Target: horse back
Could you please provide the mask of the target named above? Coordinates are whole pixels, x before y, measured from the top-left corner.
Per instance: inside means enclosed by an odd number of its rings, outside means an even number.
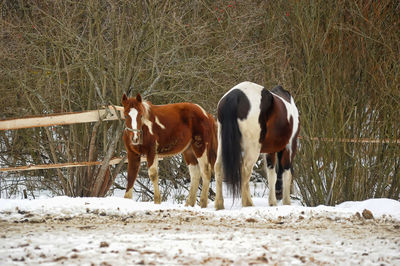
[[[271,92],[281,97],[285,100],[290,103],[291,101],[291,94],[281,86],[277,86],[272,89],[271,88]]]
[[[199,126],[208,126],[209,121],[209,117],[207,112],[197,104],[189,103],[183,102],[185,103],[177,103],[165,105],[153,105],[152,111],[156,118],[157,117],[161,124],[165,124],[165,128],[169,128],[174,131],[188,129],[192,130]],[[162,133],[165,134],[165,132]]]
[[[157,135],[158,143],[159,147],[158,148],[160,153],[177,153],[182,152],[184,148],[191,144],[192,144],[200,150],[204,150],[205,146],[205,143],[214,143],[213,136],[214,132],[216,132],[215,125],[215,121],[212,116],[207,113],[203,108],[196,104],[190,103],[173,103],[175,104],[161,105],[153,105],[152,108],[153,114],[158,120],[162,127],[157,127],[154,133]],[[213,154],[209,154],[210,157]]]

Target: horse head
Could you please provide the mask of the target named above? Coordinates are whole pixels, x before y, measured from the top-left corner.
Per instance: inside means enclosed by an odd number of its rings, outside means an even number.
[[[128,98],[126,94],[123,95],[121,101],[124,108],[124,112],[125,120],[126,125],[125,130],[134,145],[142,144],[142,119],[145,111],[145,107],[143,105],[141,95],[138,93],[136,97]]]

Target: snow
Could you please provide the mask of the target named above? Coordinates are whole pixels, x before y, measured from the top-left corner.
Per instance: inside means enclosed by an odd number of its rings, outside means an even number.
[[[256,207],[240,208],[240,199],[232,203],[232,198],[225,199],[225,210],[215,211],[212,202],[209,204],[208,208],[202,209],[198,206],[193,207],[186,207],[182,204],[175,204],[168,202],[164,202],[159,205],[148,202],[138,202],[118,197],[94,198],[74,198],[63,196],[51,198],[44,198],[32,200],[0,199],[0,219],[9,220],[20,219],[24,217],[21,213],[28,212],[37,217],[44,217],[50,214],[53,218],[74,217],[80,216],[87,213],[89,209],[96,212],[102,212],[109,215],[125,216],[140,211],[177,210],[195,210],[201,213],[212,213],[219,217],[243,218],[256,217],[274,219],[285,216],[295,216],[302,213],[311,216],[321,216],[335,218],[349,218],[358,212],[361,214],[364,209],[371,211],[375,218],[383,218],[388,217],[400,222],[400,202],[392,199],[373,199],[357,202],[344,202],[334,207],[321,205],[316,207],[305,207],[298,204],[288,206],[266,207],[266,198],[253,198]]]
[[[381,199],[377,198],[375,199],[370,199],[363,201],[359,202],[353,201],[345,202],[338,205],[337,204],[337,208],[342,210],[355,211],[361,212],[365,209],[370,210],[377,217],[381,217],[387,215],[391,215],[394,219],[400,220],[400,215],[399,217],[400,209],[400,202],[393,200],[381,198]]]
[[[41,198],[32,200],[0,199],[0,222],[4,227],[0,236],[0,265],[30,265],[34,264],[57,265],[101,265],[140,264],[172,265],[191,264],[220,265],[241,265],[275,263],[286,265],[299,264],[323,264],[400,265],[400,201],[388,199],[373,199],[357,202],[345,202],[336,206],[305,207],[295,202],[290,206],[267,207],[267,198],[253,198],[255,206],[244,208],[240,207],[240,199],[225,198],[225,210],[215,211],[211,201],[206,209],[168,202],[156,205],[151,202],[139,202],[119,197],[93,198],[74,198],[64,196],[51,198]],[[374,219],[367,220],[362,217],[362,213],[367,208],[373,215]]]

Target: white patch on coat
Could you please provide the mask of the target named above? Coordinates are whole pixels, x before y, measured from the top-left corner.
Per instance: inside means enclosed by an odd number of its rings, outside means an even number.
[[[145,111],[145,113],[142,119],[143,124],[147,126],[151,135],[154,135],[153,130],[153,121],[152,123],[149,119],[150,111],[150,104],[146,101],[142,103]],[[161,127],[163,129],[165,129],[165,127],[159,120],[157,116],[155,116],[155,123]]]
[[[191,178],[191,182],[194,182],[194,180],[200,180],[201,175],[199,166],[197,165],[188,165],[189,173]]]
[[[154,126],[153,122],[152,122],[148,119],[144,117],[142,119],[143,124],[147,126],[151,135],[154,135],[153,130],[153,124]],[[165,127],[158,119],[156,115],[155,117],[155,123],[161,127],[163,129],[165,129]]]
[[[250,104],[250,108],[246,118],[242,120],[238,119],[239,128],[242,134],[242,147],[249,149],[255,149],[255,153],[259,153],[261,148],[261,144],[259,142],[259,137],[261,132],[261,128],[259,122],[260,109],[261,97],[261,93],[264,87],[251,82],[246,81],[239,84],[232,88],[231,90],[236,89],[240,89],[246,96]]]
[[[211,166],[208,159],[209,159],[208,156],[207,149],[208,151],[208,143],[207,145],[206,143],[205,148],[201,156],[199,157],[196,156],[198,161],[199,165],[203,178],[206,176],[210,176],[212,171]]]
[[[236,85],[226,93],[220,100],[220,101],[233,90],[238,89],[244,93],[248,100],[250,104],[250,108],[247,114],[247,117],[242,120],[238,118],[238,125],[242,135],[242,144],[241,142],[243,161],[249,160],[249,162],[245,162],[251,164],[253,160],[253,155],[258,155],[260,151],[261,147],[261,143],[259,141],[259,137],[261,132],[261,128],[258,120],[260,113],[261,93],[264,87],[252,82],[246,81]]]
[[[153,123],[149,120],[143,117],[142,119],[142,123],[146,126],[148,127],[149,131],[150,134],[153,135],[154,135],[153,130]]]
[[[163,129],[165,129],[165,127],[159,120],[157,116],[155,116],[155,121],[157,125],[158,125]]]

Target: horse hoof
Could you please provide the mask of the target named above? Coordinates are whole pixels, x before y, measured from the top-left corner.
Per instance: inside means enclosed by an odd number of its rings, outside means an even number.
[[[216,202],[215,205],[215,209],[218,210],[223,210],[224,209],[224,205],[223,202],[218,202],[220,203]]]
[[[161,204],[161,199],[154,199],[154,204]]]
[[[125,192],[124,197],[124,198],[131,199],[132,199],[132,189],[128,190],[130,191]]]
[[[188,206],[193,207],[194,207],[195,203],[195,201],[191,202],[192,201],[187,200],[185,204],[185,207],[190,207]]]
[[[242,198],[242,207],[250,207],[254,206],[253,202],[252,202],[251,198],[246,199]]]
[[[200,207],[202,208],[206,208],[208,204],[208,202],[206,201],[200,201]]]
[[[269,201],[269,206],[277,206],[277,200],[273,198],[273,196],[269,198],[268,203]]]
[[[289,200],[285,200],[285,198],[282,203],[284,204],[282,205],[291,205],[291,202],[289,198]]]

